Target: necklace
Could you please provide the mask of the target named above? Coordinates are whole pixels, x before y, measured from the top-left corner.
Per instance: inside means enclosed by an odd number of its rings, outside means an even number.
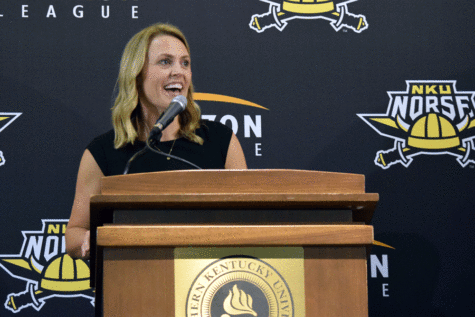
[[[176,139],[174,139],[174,140],[171,147],[169,153],[167,154],[170,155],[171,154],[176,141]],[[163,151],[161,151],[156,145],[155,148],[159,151],[163,153]],[[169,160],[171,159],[168,155],[167,158],[165,159]]]

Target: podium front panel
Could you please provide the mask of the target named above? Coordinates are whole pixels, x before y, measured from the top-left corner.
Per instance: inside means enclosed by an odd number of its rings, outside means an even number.
[[[104,253],[104,316],[159,316],[210,317],[235,316],[239,313],[251,316],[282,317],[321,316],[367,316],[366,263],[366,251],[364,247],[309,247],[301,248],[282,248],[105,248]]]

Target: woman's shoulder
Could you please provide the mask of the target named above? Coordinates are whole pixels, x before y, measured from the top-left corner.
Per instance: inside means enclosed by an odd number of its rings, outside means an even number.
[[[218,136],[228,137],[230,138],[233,132],[231,128],[228,127],[220,122],[205,120],[201,120],[200,125],[200,127],[196,132],[199,136],[203,136],[199,134]]]
[[[128,143],[126,146],[116,149],[114,145],[115,134],[114,130],[111,130],[94,138],[89,144],[87,148],[101,169],[104,175],[107,176],[121,174],[127,162],[133,154],[144,146],[143,142],[136,141],[133,145]]]
[[[114,137],[115,139],[115,134],[113,129],[112,129],[108,131],[107,132],[95,137],[90,143],[88,146],[88,147],[92,145],[102,145],[102,146],[111,144],[112,141],[112,145],[113,147]]]
[[[129,154],[130,153],[134,154],[137,150],[139,150],[145,146],[145,142],[137,140],[132,144],[128,143],[124,146],[116,150],[114,143],[115,139],[115,131],[112,129],[105,133],[100,135],[96,137],[91,141],[87,147],[91,152],[102,152],[108,155],[115,155],[119,152],[121,153],[125,153]]]
[[[223,124],[219,122],[212,121],[202,120],[200,124],[200,128],[195,133],[202,138],[204,142],[203,145],[206,150],[210,152],[216,151],[223,158],[223,162],[225,162],[226,157],[228,149],[233,133],[232,129]]]

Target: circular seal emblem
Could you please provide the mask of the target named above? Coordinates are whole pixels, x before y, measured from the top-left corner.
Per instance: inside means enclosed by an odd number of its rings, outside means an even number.
[[[245,256],[232,256],[223,258],[213,262],[203,269],[195,279],[188,293],[186,304],[186,317],[230,317],[234,316],[245,317],[294,317],[294,305],[291,293],[286,282],[279,272],[267,263],[257,258]]]

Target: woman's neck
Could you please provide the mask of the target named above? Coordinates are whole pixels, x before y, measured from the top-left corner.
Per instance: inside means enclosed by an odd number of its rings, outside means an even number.
[[[141,110],[136,120],[138,136],[141,141],[146,141],[149,135],[151,130],[158,119],[161,115],[156,108],[150,108],[141,106]],[[175,117],[168,127],[162,131],[162,135],[160,141],[163,142],[172,140],[176,139],[180,128],[178,117]]]

